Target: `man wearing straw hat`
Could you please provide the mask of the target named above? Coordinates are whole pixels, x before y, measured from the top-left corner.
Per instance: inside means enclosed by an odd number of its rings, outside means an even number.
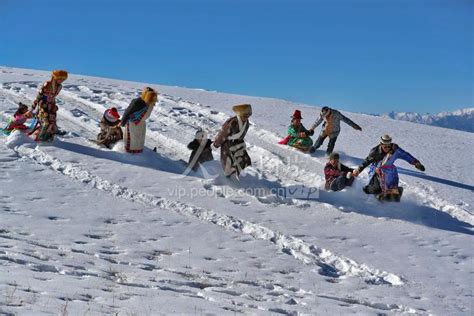
[[[224,171],[225,176],[228,177],[234,176],[238,179],[240,174],[243,169],[251,165],[251,160],[246,150],[246,145],[244,139],[249,127],[249,118],[252,114],[252,108],[250,104],[240,104],[242,105],[237,105],[232,108],[236,115],[225,122],[220,131],[214,140],[213,147],[221,149],[221,161]]]

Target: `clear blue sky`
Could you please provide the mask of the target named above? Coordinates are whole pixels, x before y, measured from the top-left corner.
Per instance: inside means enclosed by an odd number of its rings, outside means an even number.
[[[386,0],[335,0],[331,1],[275,0],[169,0],[165,1],[127,0],[0,0],[0,65],[40,69],[63,68],[75,73],[146,82],[208,89],[250,95],[277,97],[311,104],[328,105],[352,111],[378,113],[394,110],[401,111],[435,112],[473,106],[473,1],[465,0]]]

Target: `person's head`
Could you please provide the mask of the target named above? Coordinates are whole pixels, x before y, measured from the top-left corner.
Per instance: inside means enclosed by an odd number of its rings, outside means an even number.
[[[301,111],[296,109],[291,117],[291,121],[293,125],[300,125],[302,120]]]
[[[337,166],[339,162],[339,159],[340,157],[338,153],[331,153],[328,158],[329,159],[329,163],[334,166]]]
[[[329,107],[325,106],[321,109],[320,115],[323,117],[327,117],[331,112],[331,109]]]
[[[157,101],[158,94],[153,88],[149,87],[145,87],[142,91],[141,96],[142,100],[148,105],[154,105]]]
[[[60,84],[64,82],[68,77],[68,75],[67,71],[63,70],[54,70],[52,73],[52,80]]]
[[[104,112],[104,118],[109,122],[113,124],[118,124],[120,121],[120,115],[115,107],[112,107]]]
[[[386,135],[381,136],[380,141],[380,146],[383,152],[386,153],[390,151],[392,147],[392,139],[388,134],[384,134]]]
[[[200,142],[206,139],[207,139],[207,135],[206,132],[201,129],[200,129],[196,132],[195,137],[195,139]]]
[[[252,106],[249,104],[241,104],[239,105],[234,105],[232,109],[240,119],[244,122],[246,122],[252,114]]]
[[[23,115],[25,115],[28,111],[29,113],[28,108],[28,106],[20,102],[18,105],[18,108],[15,113],[14,116]]]

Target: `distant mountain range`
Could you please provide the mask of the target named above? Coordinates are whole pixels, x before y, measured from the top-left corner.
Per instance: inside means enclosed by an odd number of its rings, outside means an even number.
[[[392,112],[376,116],[384,117],[396,120],[400,120],[423,124],[424,124],[465,131],[470,132],[474,132],[474,108],[467,108],[449,112],[443,112],[436,114],[421,114],[414,112]]]

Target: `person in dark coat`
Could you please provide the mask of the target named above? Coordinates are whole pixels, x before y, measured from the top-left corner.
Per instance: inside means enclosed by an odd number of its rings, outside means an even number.
[[[116,108],[114,107],[105,111],[103,116],[100,122],[100,126],[101,130],[97,137],[97,144],[106,146],[107,148],[111,149],[116,142],[123,139],[123,134],[122,130],[120,126],[121,121],[120,120],[120,116]]]
[[[189,160],[188,165],[193,171],[197,170],[200,164],[209,161],[214,160],[211,147],[212,141],[208,138],[206,133],[202,130],[198,130],[193,141],[188,144],[188,149],[192,150]]]
[[[221,161],[224,171],[224,176],[229,177],[234,176],[238,178],[242,170],[251,165],[251,159],[247,152],[244,139],[250,125],[249,122],[249,118],[252,114],[252,108],[250,104],[240,104],[242,105],[237,105],[232,108],[236,115],[227,120],[223,125],[220,131],[214,140],[213,147],[217,148],[221,148]]]
[[[340,163],[338,153],[331,153],[328,161],[324,169],[325,177],[326,180],[325,187],[326,190],[339,191],[343,189],[347,186],[351,186],[354,180],[352,173],[355,170]]]
[[[329,137],[329,141],[326,152],[329,155],[334,150],[335,144],[339,135],[341,127],[340,122],[342,121],[357,130],[362,131],[362,128],[351,120],[338,111],[325,106],[321,110],[319,119],[313,124],[309,131],[315,131],[313,130],[323,122],[322,130],[318,138],[315,142],[313,146],[310,150],[311,153],[315,152],[323,143],[326,138]]]
[[[413,165],[420,171],[425,171],[425,167],[415,158],[409,153],[400,148],[398,145],[392,142],[392,138],[388,135],[383,135],[380,139],[380,144],[371,149],[369,154],[358,168],[353,173],[354,176],[358,176],[367,166],[371,165],[369,172],[370,180],[368,185],[364,186],[363,191],[368,194],[378,194],[380,199],[384,199],[387,197],[388,199],[399,200],[403,189],[397,185],[399,185],[399,180],[397,168],[394,163],[398,159],[402,159]]]

